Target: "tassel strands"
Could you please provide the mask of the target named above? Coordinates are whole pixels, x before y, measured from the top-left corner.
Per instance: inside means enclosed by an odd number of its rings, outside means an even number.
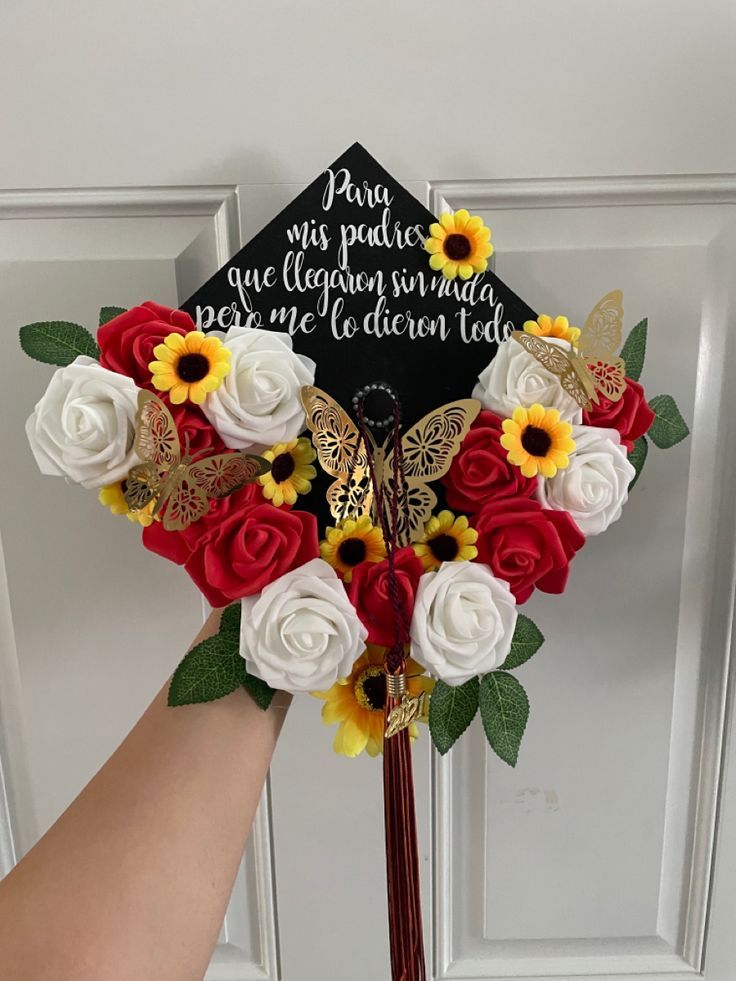
[[[426,981],[420,889],[418,848],[412,762],[409,729],[405,724],[391,734],[389,727],[406,702],[406,662],[405,647],[409,639],[409,626],[401,599],[394,563],[398,543],[398,520],[403,486],[399,403],[392,395],[393,480],[390,500],[384,501],[382,480],[377,473],[369,439],[362,395],[357,402],[359,426],[366,452],[374,493],[374,502],[386,545],[389,572],[388,581],[394,615],[395,643],[387,652],[384,661],[386,680],[385,728],[383,761],[384,807],[389,932],[392,981]]]
[[[411,749],[409,729],[405,728],[384,741],[383,781],[384,785],[384,809],[391,964],[393,981],[425,981],[426,971],[424,956],[419,875],[419,863]],[[386,702],[386,719],[391,709],[399,705],[399,699],[388,696]]]

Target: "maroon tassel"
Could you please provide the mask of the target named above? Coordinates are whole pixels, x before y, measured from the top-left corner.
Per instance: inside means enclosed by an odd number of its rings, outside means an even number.
[[[412,763],[409,729],[406,728],[384,741],[383,775],[384,779],[384,803],[389,933],[392,977],[393,981],[425,981],[426,973],[424,956],[417,835]],[[386,716],[400,700],[386,696]]]
[[[420,889],[419,864],[412,762],[409,728],[404,728],[383,740],[384,807],[389,935],[392,981],[426,981]],[[404,649],[409,639],[409,627],[395,572],[394,555],[400,545],[398,531],[400,501],[404,494],[400,428],[400,412],[397,399],[393,399],[393,491],[387,507],[383,495],[382,479],[376,472],[361,398],[358,402],[358,417],[374,491],[374,504],[387,549],[388,579],[394,615],[396,644],[385,655],[386,695],[384,726],[385,733],[391,711],[399,705],[406,686]]]

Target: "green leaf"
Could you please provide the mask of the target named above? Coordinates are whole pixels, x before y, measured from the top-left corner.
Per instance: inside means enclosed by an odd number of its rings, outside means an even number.
[[[672,447],[684,439],[689,435],[689,428],[682,417],[673,397],[669,395],[658,395],[650,400],[649,405],[656,416],[647,434],[657,447],[664,449]]]
[[[239,642],[241,615],[241,603],[238,601],[231,604],[223,610],[220,623],[219,633],[233,635],[237,638]]]
[[[176,669],[169,688],[168,699],[169,707],[216,700],[239,688],[244,682],[246,674],[244,660],[240,657],[238,645],[230,635],[218,634],[207,638],[193,648],[184,658]]]
[[[441,681],[437,682],[430,698],[429,713],[429,726],[432,739],[439,752],[445,755],[471,723],[478,709],[478,701],[479,681],[477,677],[473,677],[462,685],[453,687]]]
[[[23,350],[30,357],[38,361],[59,366],[66,366],[73,362],[77,356],[84,355],[98,360],[100,351],[92,335],[82,326],[74,323],[62,321],[38,322],[25,325],[20,328],[20,343]]]
[[[501,670],[508,670],[516,668],[528,661],[538,650],[544,642],[544,637],[539,629],[531,619],[523,614],[519,614],[517,620],[509,654],[501,666]]]
[[[247,673],[243,682],[243,686],[260,708],[265,711],[270,705],[276,690],[271,688],[268,684],[260,679],[248,674]]]
[[[529,702],[525,690],[515,677],[502,671],[497,671],[485,675],[480,681],[479,700],[480,713],[487,739],[491,747],[501,760],[514,767],[517,762],[519,749],[529,714]]]
[[[629,461],[633,466],[636,472],[629,485],[628,489],[630,492],[638,480],[644,466],[648,453],[648,442],[645,436],[641,436],[635,441],[632,449],[628,456]]]
[[[104,306],[100,309],[99,318],[99,326],[101,327],[119,315],[126,312],[126,308],[115,306]]]
[[[639,380],[643,368],[646,351],[648,320],[644,318],[632,328],[621,351],[621,356],[625,361],[627,377],[635,381]]]

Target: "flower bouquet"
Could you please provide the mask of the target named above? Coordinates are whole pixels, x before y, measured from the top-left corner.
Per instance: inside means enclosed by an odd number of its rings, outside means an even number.
[[[101,504],[140,527],[144,547],[182,566],[212,606],[224,608],[219,633],[195,646],[174,671],[168,696],[172,707],[217,699],[243,686],[265,711],[277,688],[318,698],[325,723],[335,725],[334,750],[347,757],[383,754],[391,957],[394,978],[424,978],[410,743],[424,723],[438,752],[447,753],[479,712],[489,744],[504,763],[515,766],[530,707],[515,671],[543,644],[542,632],[520,609],[534,592],[563,593],[573,559],[587,541],[618,520],[647,457],[649,442],[666,449],[689,433],[670,395],[648,399],[639,381],[646,351],[647,320],[637,322],[622,345],[623,300],[617,289],[602,298],[579,329],[563,316],[538,316],[488,270],[492,234],[481,218],[460,210],[434,219],[356,144],[302,195],[179,311],[149,301],[131,309],[103,308],[96,337],[79,325],[63,322],[28,324],[19,333],[27,355],[58,367],[27,423],[27,436],[40,469],[96,491]],[[394,314],[389,300],[397,297],[412,310]]]

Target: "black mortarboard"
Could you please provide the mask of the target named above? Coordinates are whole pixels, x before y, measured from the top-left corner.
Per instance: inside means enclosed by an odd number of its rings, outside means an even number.
[[[495,354],[498,339],[537,315],[491,271],[451,281],[431,269],[423,244],[435,217],[357,142],[330,166],[182,306],[204,330],[241,325],[291,332],[295,351],[313,358],[317,365],[315,383],[348,409],[355,391],[375,382],[388,382],[399,396],[405,426],[446,402],[470,396],[478,375]]]

